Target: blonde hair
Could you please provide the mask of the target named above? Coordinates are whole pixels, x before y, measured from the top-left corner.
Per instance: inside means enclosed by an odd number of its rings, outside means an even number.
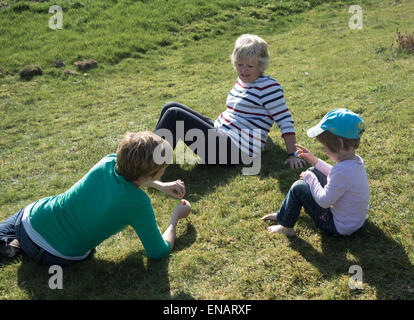
[[[266,41],[258,36],[249,34],[243,34],[236,40],[234,49],[232,54],[230,58],[233,65],[235,67],[237,62],[244,58],[244,57],[257,59],[259,63],[260,70],[263,74],[267,68],[269,64],[269,56],[268,47]]]
[[[154,161],[154,150],[157,148],[161,148],[161,152],[167,152],[167,149],[173,150],[168,142],[150,131],[144,131],[140,132],[126,132],[118,146],[117,153],[117,162],[116,171],[127,180],[132,182],[137,180],[141,177],[153,177],[162,169],[168,166],[166,162],[159,164]]]

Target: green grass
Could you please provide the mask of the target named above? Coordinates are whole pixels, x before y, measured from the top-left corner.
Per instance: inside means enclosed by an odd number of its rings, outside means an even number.
[[[106,154],[115,152],[119,140],[126,131],[154,129],[162,105],[168,101],[179,101],[214,119],[225,108],[225,100],[237,77],[229,61],[235,39],[243,32],[260,34],[269,44],[271,59],[267,73],[281,82],[295,122],[298,142],[310,148],[318,156],[326,160],[320,144],[306,136],[306,129],[318,122],[325,113],[335,108],[346,107],[361,114],[368,126],[358,153],[364,158],[369,178],[371,195],[369,216],[365,226],[351,237],[333,239],[316,230],[310,218],[303,213],[296,226],[298,237],[289,239],[281,235],[269,235],[259,217],[277,210],[290,186],[298,177],[301,170],[291,170],[281,165],[286,155],[278,127],[273,128],[262,159],[262,168],[258,176],[243,176],[240,168],[209,168],[205,166],[173,165],[168,168],[163,180],[182,179],[186,184],[188,200],[192,202],[193,214],[179,225],[176,247],[168,259],[157,261],[149,260],[132,228],[128,228],[98,246],[96,255],[89,261],[64,269],[63,290],[50,290],[48,269],[23,256],[11,261],[0,259],[0,299],[372,299],[414,299],[414,216],[413,194],[414,162],[414,111],[412,99],[414,88],[414,57],[391,49],[397,30],[414,31],[414,1],[371,1],[340,1],[316,5],[317,1],[309,1],[312,8],[291,5],[289,15],[284,15],[277,1],[177,1],[178,6],[160,6],[161,1],[109,1],[102,5],[97,2],[60,1],[64,11],[64,29],[53,31],[47,28],[49,3],[40,4],[21,2],[0,11],[1,43],[0,66],[4,74],[0,79],[0,216],[3,220],[32,201],[65,191]],[[53,67],[53,61],[60,57],[69,65],[79,57],[98,59],[99,67],[87,72],[87,76],[72,77]],[[165,229],[177,201],[153,190],[149,191],[161,230]],[[360,4],[364,11],[363,30],[349,30],[349,4]],[[18,79],[17,70],[29,63],[42,65],[45,73],[29,81]],[[350,265],[361,265],[363,272],[363,290],[351,290],[348,285]],[[12,21],[19,22],[19,27],[11,25]]]

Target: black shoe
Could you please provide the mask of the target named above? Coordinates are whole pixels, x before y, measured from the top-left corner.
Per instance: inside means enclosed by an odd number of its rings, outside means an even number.
[[[8,258],[12,258],[16,256],[20,251],[20,247],[19,243],[17,239],[15,239],[8,243],[6,241],[2,241],[0,244],[0,255],[1,255]]]

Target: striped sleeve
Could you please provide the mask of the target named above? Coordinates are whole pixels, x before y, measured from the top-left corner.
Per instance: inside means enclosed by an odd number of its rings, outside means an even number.
[[[261,97],[261,102],[262,106],[266,109],[271,117],[276,123],[281,130],[282,135],[295,133],[294,124],[290,110],[289,110],[283,93],[283,89],[281,85],[275,80],[273,78],[269,77],[272,83],[267,85]]]

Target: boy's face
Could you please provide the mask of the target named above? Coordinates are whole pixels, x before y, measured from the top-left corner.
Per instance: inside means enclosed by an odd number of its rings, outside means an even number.
[[[247,83],[251,83],[255,81],[260,75],[261,77],[261,73],[258,60],[252,58],[244,57],[235,62],[236,69],[239,77],[243,82]]]

